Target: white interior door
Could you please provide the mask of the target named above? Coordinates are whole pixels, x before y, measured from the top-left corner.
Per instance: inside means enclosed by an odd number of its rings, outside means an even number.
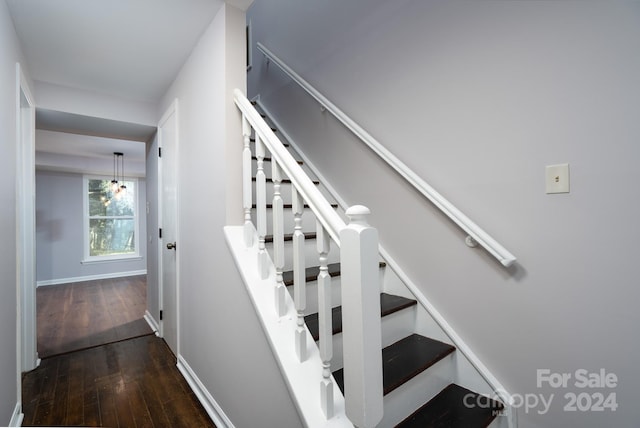
[[[160,330],[162,336],[176,356],[179,355],[178,324],[179,320],[178,307],[179,294],[178,289],[178,270],[179,248],[177,228],[177,155],[178,133],[178,105],[176,99],[165,114],[159,125],[159,146],[161,151],[159,161],[160,205],[159,222],[162,234],[159,240],[160,268],[159,278],[161,279],[160,290],[160,307],[161,311]]]

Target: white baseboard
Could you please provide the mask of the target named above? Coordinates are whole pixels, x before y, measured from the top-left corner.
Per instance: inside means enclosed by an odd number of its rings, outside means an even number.
[[[144,318],[150,327],[154,332],[157,336],[159,333],[159,325],[158,323],[153,316],[148,310],[145,310]]]
[[[120,272],[105,274],[92,275],[76,277],[47,280],[37,281],[37,287],[44,286],[62,284],[79,282],[106,279],[125,277],[131,276],[144,275],[147,273],[146,269],[144,270],[130,271],[124,272]]]
[[[205,409],[216,426],[220,428],[235,428],[231,421],[226,415],[222,409],[196,375],[182,356],[178,355],[177,361],[177,366],[180,371],[198,399]]]
[[[20,427],[22,423],[24,416],[20,402],[18,402],[15,407],[10,421],[8,426],[11,427]]]

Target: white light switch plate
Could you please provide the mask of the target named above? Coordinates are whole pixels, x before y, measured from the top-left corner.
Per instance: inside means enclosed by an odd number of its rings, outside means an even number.
[[[570,185],[569,164],[560,164],[556,165],[552,165],[546,166],[545,178],[546,180],[546,194],[569,193],[570,189]]]

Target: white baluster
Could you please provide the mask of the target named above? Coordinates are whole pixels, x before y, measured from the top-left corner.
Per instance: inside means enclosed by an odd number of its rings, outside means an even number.
[[[285,315],[286,311],[286,302],[285,298],[286,288],[283,282],[284,254],[284,224],[283,201],[280,191],[282,176],[281,168],[272,156],[272,176],[274,193],[273,194],[273,207],[272,211],[273,221],[273,246],[274,262],[276,273],[276,280],[277,284],[275,290],[276,314],[281,317]]]
[[[292,185],[292,206],[294,217],[293,252],[294,290],[294,296],[295,306],[297,313],[297,325],[295,333],[295,340],[296,352],[300,362],[305,361],[307,353],[306,332],[304,324],[304,311],[306,307],[306,272],[304,247],[305,237],[302,231],[302,216],[304,208],[304,201],[297,191]]]
[[[347,416],[354,425],[361,428],[375,427],[383,415],[383,395],[381,341],[380,296],[378,250],[378,231],[367,224],[366,217],[370,212],[368,208],[361,206],[352,206],[345,212],[351,221],[340,233],[341,249],[341,280],[343,324],[343,347],[345,403]]]
[[[331,277],[328,271],[328,254],[330,250],[330,237],[320,222],[316,220],[317,244],[317,250],[319,254],[319,258],[320,270],[317,278],[318,284],[318,304],[320,356],[323,364],[322,372],[323,378],[321,382],[321,405],[327,419],[332,418],[334,413],[333,402],[333,383],[331,379],[331,360],[333,356],[332,302]]]
[[[254,228],[251,221],[252,193],[252,178],[251,155],[250,143],[251,127],[245,116],[243,114],[242,125],[244,144],[242,157],[243,167],[243,198],[244,220],[244,235],[245,245],[250,248],[253,244],[253,234]]]
[[[268,275],[268,257],[265,245],[266,225],[266,179],[264,171],[265,146],[256,132],[255,141],[255,146],[257,161],[256,186],[257,232],[258,230],[258,266],[260,278],[265,279]]]

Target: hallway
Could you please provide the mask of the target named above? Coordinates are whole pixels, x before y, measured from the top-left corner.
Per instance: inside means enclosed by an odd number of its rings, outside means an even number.
[[[153,333],[147,322],[143,318],[146,306],[146,275],[134,276],[37,287],[37,320],[38,352],[41,359],[52,356]]]
[[[146,305],[146,275],[41,287],[37,290],[38,326],[38,347],[42,362],[38,368],[22,375],[24,426],[79,426],[142,427],[214,427],[209,417],[176,367],[176,358],[163,340],[155,336],[143,317]]]
[[[82,426],[137,427],[215,427],[177,368],[175,358],[163,340],[153,334],[131,339],[44,359],[37,369],[23,375],[23,411],[25,416],[22,426]]]

